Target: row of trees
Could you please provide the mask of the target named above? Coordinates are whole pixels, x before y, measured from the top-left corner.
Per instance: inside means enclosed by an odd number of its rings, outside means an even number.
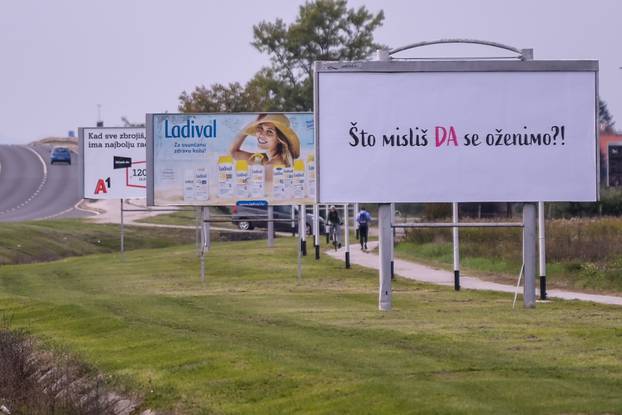
[[[179,110],[183,112],[234,112],[309,111],[313,110],[313,89],[312,82],[313,62],[317,60],[361,60],[370,56],[374,50],[384,47],[374,41],[374,31],[383,25],[384,17],[383,10],[375,14],[362,7],[355,9],[347,7],[347,0],[314,0],[301,5],[295,23],[287,24],[279,17],[273,22],[263,21],[253,27],[253,39],[251,43],[257,50],[270,58],[270,66],[261,68],[247,84],[236,82],[225,85],[217,83],[207,87],[202,84],[189,93],[185,91],[180,95]],[[599,100],[599,117],[601,129],[613,133],[615,123],[604,101]]]

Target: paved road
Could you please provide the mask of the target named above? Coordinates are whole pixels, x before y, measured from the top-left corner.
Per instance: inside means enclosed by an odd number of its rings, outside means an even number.
[[[72,165],[50,165],[49,160],[52,147],[45,145],[26,146],[20,145],[0,145],[0,221],[19,221],[52,218],[88,216],[92,214],[74,207],[81,199],[79,185],[78,154],[72,153]]]

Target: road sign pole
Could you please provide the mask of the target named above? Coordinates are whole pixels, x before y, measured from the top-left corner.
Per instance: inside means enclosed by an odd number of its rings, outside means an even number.
[[[345,253],[345,266],[347,270],[351,267],[350,260],[350,242],[349,219],[350,221],[349,214],[349,205],[345,203],[344,208],[344,231]]]
[[[536,271],[536,227],[537,223],[536,216],[536,203],[524,203],[523,208],[523,252],[524,274],[524,306],[527,308],[534,308],[536,303],[535,287]]]
[[[538,228],[539,264],[540,286],[540,300],[546,300],[547,296],[546,289],[546,251],[545,228],[545,211],[544,202],[538,202]]]
[[[268,247],[272,248],[274,245],[274,221],[273,223],[274,215],[274,210],[272,205],[269,205],[267,209],[268,219],[268,223],[267,227],[268,231]]]
[[[121,254],[124,254],[124,213],[123,198],[121,198],[120,203],[120,250]]]
[[[379,278],[379,309],[382,311],[389,311],[392,306],[391,272],[390,268],[391,264],[391,245],[392,241],[391,234],[391,205],[387,203],[378,204],[379,251],[379,262],[380,267]]]
[[[453,244],[453,257],[454,279],[454,289],[459,292],[460,288],[460,262],[459,239],[459,228],[456,226],[452,228]],[[452,216],[454,224],[458,224],[459,220],[459,216],[458,203],[453,201],[452,206]]]

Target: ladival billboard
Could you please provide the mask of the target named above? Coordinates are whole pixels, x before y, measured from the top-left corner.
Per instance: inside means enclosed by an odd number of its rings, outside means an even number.
[[[149,188],[148,193],[148,204],[157,206],[180,205],[208,206],[213,205],[232,205],[242,201],[260,201],[275,205],[314,203],[316,188],[314,126],[312,113],[256,113],[230,114],[147,114]]]

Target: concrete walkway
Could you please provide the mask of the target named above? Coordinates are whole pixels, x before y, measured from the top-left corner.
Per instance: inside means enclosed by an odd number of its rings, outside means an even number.
[[[449,286],[453,287],[454,283],[453,271],[446,271],[400,259],[394,259],[394,269],[396,276],[427,283]],[[589,294],[552,289],[547,291],[548,297],[569,300],[591,301],[597,303],[622,306],[622,297],[618,296]],[[462,289],[484,290],[514,293],[517,286],[485,281],[477,278],[468,276],[461,273],[460,284]],[[374,269],[379,269],[379,256],[375,253],[361,251],[360,246],[356,244],[350,246],[350,259],[351,263]],[[336,251],[332,250],[325,251],[327,255],[343,261],[345,257],[345,247]],[[378,242],[368,242],[370,252],[377,247]],[[523,291],[522,286],[518,291],[521,296]]]
[[[183,225],[157,224],[145,222],[139,222],[139,220],[163,214],[172,213],[177,210],[182,209],[168,208],[154,208],[150,211],[135,211],[135,209],[146,209],[145,199],[126,199],[124,209],[124,226],[131,226],[188,229],[196,229],[196,225]],[[85,200],[80,204],[79,209],[95,213],[95,216],[91,216],[87,220],[96,223],[107,223],[120,224],[121,216],[119,199],[112,200]],[[214,231],[234,232],[243,233],[265,233],[265,231],[257,230],[247,230],[243,231],[236,228],[224,227],[211,224],[210,229]]]

